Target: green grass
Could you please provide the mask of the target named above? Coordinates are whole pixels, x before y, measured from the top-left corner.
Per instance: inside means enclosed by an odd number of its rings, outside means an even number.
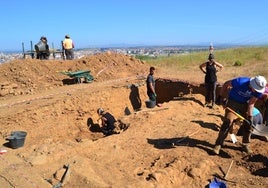
[[[268,65],[268,47],[245,47],[241,48],[233,48],[221,50],[214,50],[215,60],[221,63],[226,67],[234,67],[235,63],[238,62],[243,66],[247,66],[253,63],[267,62]],[[174,68],[178,70],[189,70],[192,66],[196,66],[206,61],[209,53],[207,50],[207,52],[201,51],[203,52],[194,52],[187,54],[165,57],[167,56],[154,58],[150,57],[146,57],[144,56],[136,57],[147,62],[148,64],[159,67],[170,67]]]
[[[219,50],[216,49],[214,52],[215,58],[216,61],[224,65],[224,69],[233,73],[229,76],[235,76],[246,75],[250,76],[257,75],[264,75],[268,80],[268,45],[263,47],[248,47],[234,48]],[[193,69],[193,67],[198,67],[202,63],[206,61],[209,53],[207,50],[207,52],[201,51],[203,52],[194,52],[187,54],[179,55],[175,55],[167,57],[156,57],[158,58],[144,57],[142,59],[152,66],[175,70],[180,71],[188,71]],[[241,66],[235,66],[238,62]]]

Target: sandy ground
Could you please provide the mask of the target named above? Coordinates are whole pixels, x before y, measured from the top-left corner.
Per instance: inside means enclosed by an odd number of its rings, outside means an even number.
[[[212,154],[211,150],[215,142],[224,112],[221,107],[213,109],[203,107],[204,96],[200,94],[189,94],[164,103],[160,106],[152,109],[146,108],[145,103],[147,99],[144,76],[148,73],[149,65],[132,57],[111,53],[105,53],[70,61],[56,61],[52,60],[44,61],[28,59],[15,61],[0,65],[0,78],[1,82],[0,101],[0,137],[1,149],[6,149],[6,153],[0,155],[0,185],[5,188],[14,187],[57,187],[67,169],[67,173],[62,186],[67,188],[80,187],[158,187],[206,187],[215,176],[229,187],[241,188],[248,187],[268,188],[268,143],[259,139],[252,139],[253,155],[247,155],[241,151],[241,137],[237,137],[239,143],[233,144],[228,136],[221,153],[217,156]],[[98,124],[98,116],[96,111],[99,106],[110,112],[117,118],[130,125],[128,129],[120,133],[105,137],[96,128]],[[72,84],[73,80],[59,71],[75,71],[77,70],[90,70],[95,80],[91,83]],[[27,131],[24,147],[13,149],[9,147],[8,137],[12,131]],[[192,74],[183,73],[179,74],[169,72],[165,70],[157,70],[156,77],[170,77],[188,79]],[[140,103],[141,110],[134,110],[133,99],[133,94]],[[195,76],[196,81],[202,82],[204,76],[200,73]],[[231,163],[232,165],[227,177],[223,180]]]

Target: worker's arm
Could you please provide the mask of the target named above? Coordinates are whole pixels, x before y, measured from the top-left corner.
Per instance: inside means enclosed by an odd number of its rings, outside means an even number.
[[[149,84],[150,89],[152,93],[156,94],[155,90],[153,86],[153,83],[151,81]]]
[[[218,95],[216,102],[217,105],[221,105],[226,103],[227,99],[226,100],[229,91],[232,86],[232,80],[228,80],[230,81],[226,81],[223,85],[219,93],[219,97]]]
[[[252,114],[254,106],[257,100],[257,98],[255,97],[251,97],[249,101],[248,102],[248,108],[246,114],[247,112],[247,115],[248,119],[252,121],[253,119],[253,114]]]
[[[223,69],[223,65],[215,61],[214,62],[216,67],[218,67],[217,72],[222,70]]]
[[[201,71],[205,74],[206,74],[206,71],[204,69],[206,66],[206,62],[202,64],[199,66],[199,67]]]

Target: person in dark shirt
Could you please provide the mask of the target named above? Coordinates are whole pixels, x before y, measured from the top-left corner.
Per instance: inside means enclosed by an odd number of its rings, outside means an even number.
[[[50,55],[48,42],[46,37],[42,36],[40,39],[40,41],[35,45],[35,49],[37,54],[37,57],[36,58],[41,60],[45,59],[49,59],[49,57]]]
[[[157,97],[155,90],[155,78],[154,80],[155,67],[150,67],[149,73],[146,80],[147,92],[147,94],[150,100],[152,101],[156,101],[156,95]]]
[[[100,116],[101,122],[101,127],[102,133],[106,136],[108,136],[114,133],[115,125],[116,120],[113,115],[108,112],[106,112],[101,108],[100,107],[97,111],[98,115]]]
[[[216,73],[222,69],[223,67],[223,65],[219,63],[214,60],[214,56],[213,54],[209,54],[208,61],[205,61],[207,62],[201,64],[199,67],[201,70],[205,75],[205,87],[206,91],[205,96],[205,102],[204,106],[207,107],[210,102],[212,101],[212,107],[213,109],[216,99],[216,93],[217,81],[217,77]]]

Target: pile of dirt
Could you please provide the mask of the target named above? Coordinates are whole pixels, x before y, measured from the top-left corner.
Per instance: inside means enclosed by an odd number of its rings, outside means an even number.
[[[51,89],[61,86],[65,83],[72,83],[76,80],[74,80],[60,72],[74,72],[84,70],[89,70],[91,75],[94,77],[94,81],[105,81],[113,79],[125,78],[131,76],[141,76],[148,73],[148,65],[141,61],[131,56],[116,53],[106,52],[108,53],[97,54],[93,56],[89,56],[76,60],[71,61],[67,60],[48,60],[26,59],[15,60],[9,63],[2,64],[0,72],[0,80],[2,80],[0,87],[0,98],[4,97],[29,94],[33,94],[37,91]]]
[[[252,139],[253,155],[247,155],[241,151],[241,137],[237,137],[239,143],[233,144],[228,137],[220,155],[213,155],[211,151],[214,145],[222,120],[224,113],[223,109],[219,106],[215,109],[203,107],[204,96],[197,92],[190,92],[187,88],[190,83],[174,85],[175,94],[167,89],[166,85],[176,81],[165,79],[161,86],[163,91],[159,92],[159,96],[173,96],[177,93],[179,97],[167,99],[160,107],[146,108],[145,103],[147,99],[146,88],[144,77],[148,74],[149,65],[132,57],[114,53],[102,53],[71,61],[63,61],[18,60],[0,65],[0,79],[6,81],[1,83],[0,112],[0,121],[1,127],[0,134],[1,148],[8,151],[0,156],[0,183],[2,187],[46,187],[50,188],[62,182],[65,188],[82,187],[206,187],[215,177],[226,183],[228,187],[255,187],[266,188],[268,184],[268,148],[267,143],[259,139]],[[100,107],[112,113],[117,119],[129,125],[128,129],[120,133],[105,137],[95,128],[99,126],[98,117],[96,111]],[[63,82],[67,77],[58,71],[76,71],[78,70],[90,70],[94,79],[93,83],[70,84],[64,85]],[[23,148],[11,149],[6,139],[12,131],[26,131],[27,134]],[[156,77],[169,76],[167,71],[157,70]],[[232,166],[225,181],[223,178],[232,162]],[[61,182],[64,172],[69,169],[65,179]],[[187,77],[177,77],[178,81],[187,80]],[[199,91],[197,83],[194,91]]]

